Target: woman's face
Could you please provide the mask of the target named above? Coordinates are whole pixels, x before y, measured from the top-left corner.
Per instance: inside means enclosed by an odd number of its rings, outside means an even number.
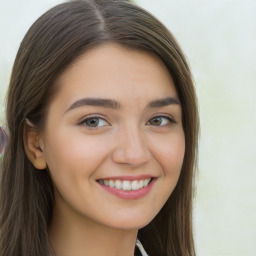
[[[128,230],[141,228],[150,222],[160,210],[171,194],[179,178],[183,160],[185,148],[184,134],[182,124],[182,112],[177,93],[172,79],[164,64],[155,56],[145,52],[129,50],[116,45],[111,44],[98,47],[87,52],[78,59],[57,81],[58,91],[49,107],[46,124],[42,135],[43,153],[49,168],[55,191],[55,200],[56,208],[60,213],[69,217],[71,221],[79,216],[91,222],[117,229]]]

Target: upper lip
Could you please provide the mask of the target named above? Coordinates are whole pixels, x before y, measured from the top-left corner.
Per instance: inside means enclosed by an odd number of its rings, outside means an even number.
[[[129,176],[130,175],[126,176],[113,176],[96,179],[99,180],[127,180],[131,181],[136,180],[141,180],[150,178],[154,178],[156,177],[152,175],[142,174],[144,175]]]

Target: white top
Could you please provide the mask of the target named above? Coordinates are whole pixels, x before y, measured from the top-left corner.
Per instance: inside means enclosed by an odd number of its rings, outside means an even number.
[[[136,245],[140,251],[141,255],[144,256],[149,256],[146,252],[141,243],[137,238],[136,243]]]

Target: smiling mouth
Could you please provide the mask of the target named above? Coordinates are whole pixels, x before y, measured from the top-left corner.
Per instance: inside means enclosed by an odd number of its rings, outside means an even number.
[[[131,180],[120,180],[104,179],[100,179],[96,181],[99,182],[99,183],[105,186],[113,188],[120,190],[127,191],[134,191],[142,189],[148,186],[151,182],[153,178],[147,178],[145,179],[135,180],[129,181]]]

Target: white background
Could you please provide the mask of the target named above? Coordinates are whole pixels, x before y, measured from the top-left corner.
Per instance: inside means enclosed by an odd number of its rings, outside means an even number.
[[[256,0],[250,0],[136,0],[139,4],[154,14],[171,30],[178,40],[188,59],[194,76],[200,107],[201,129],[199,170],[197,176],[197,192],[194,217],[196,246],[198,256],[256,256],[256,152],[256,99]],[[0,124],[4,124],[4,97],[14,59],[21,40],[31,24],[45,11],[61,1],[55,0],[28,1],[24,0],[0,0]]]

